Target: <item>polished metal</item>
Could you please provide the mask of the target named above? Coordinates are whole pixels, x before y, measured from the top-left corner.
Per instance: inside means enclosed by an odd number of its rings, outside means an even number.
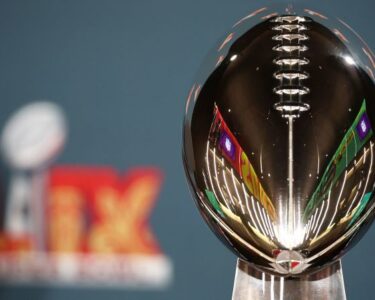
[[[313,274],[296,277],[282,277],[268,274],[253,268],[250,264],[238,259],[232,297],[232,300],[295,300],[308,299],[331,300],[346,300],[343,275],[340,260]]]
[[[372,52],[361,38],[345,22],[308,9],[281,6],[262,8],[243,17],[218,44],[202,66],[187,99],[183,135],[183,156],[186,173],[197,205],[203,217],[215,234],[241,259],[268,275],[289,277],[306,276],[324,268],[336,261],[359,240],[373,220],[375,204],[373,195],[375,183],[374,167],[375,119],[375,59]]]

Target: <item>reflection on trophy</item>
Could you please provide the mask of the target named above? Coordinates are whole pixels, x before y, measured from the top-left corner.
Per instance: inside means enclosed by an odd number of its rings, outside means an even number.
[[[6,125],[2,133],[1,144],[4,157],[6,161],[12,170],[12,175],[10,181],[5,219],[5,230],[8,235],[15,237],[32,237],[33,249],[41,251],[45,248],[45,212],[44,193],[46,176],[45,171],[49,164],[58,155],[64,144],[66,136],[66,125],[65,118],[60,108],[55,104],[48,102],[34,102],[23,107],[12,116]]]
[[[340,257],[358,241],[373,220],[375,202],[373,196],[375,180],[373,163],[375,114],[374,55],[361,38],[344,22],[309,9],[276,6],[257,10],[237,22],[203,65],[187,100],[184,124],[183,155],[187,177],[200,212],[212,230],[238,257],[238,261],[232,299],[346,299]]]

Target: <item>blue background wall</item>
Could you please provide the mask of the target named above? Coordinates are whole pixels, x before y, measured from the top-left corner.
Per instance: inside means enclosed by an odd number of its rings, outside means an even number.
[[[186,98],[196,72],[203,58],[216,41],[239,19],[255,9],[271,3],[267,1],[238,0],[234,1],[214,0],[188,1],[184,0],[62,1],[0,1],[0,127],[9,115],[23,104],[33,100],[46,99],[59,103],[67,113],[70,127],[70,136],[64,152],[59,159],[59,163],[78,163],[92,165],[114,165],[118,170],[140,165],[157,165],[165,171],[166,178],[160,198],[152,217],[153,227],[164,250],[173,260],[175,268],[174,283],[164,291],[135,291],[99,289],[0,286],[0,299],[139,299],[230,299],[236,259],[211,233],[198,214],[187,189],[181,161],[181,125]],[[370,299],[367,292],[373,288],[375,226],[365,237],[344,259],[345,278],[349,299]],[[374,20],[373,13],[375,6],[373,1],[339,1],[298,1],[333,13],[351,24],[367,41],[371,48],[375,49]]]

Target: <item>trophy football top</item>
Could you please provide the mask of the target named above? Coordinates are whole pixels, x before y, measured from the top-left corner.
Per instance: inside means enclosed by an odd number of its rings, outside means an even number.
[[[207,59],[189,95],[184,125],[184,161],[187,175],[200,212],[217,236],[241,258],[268,272],[288,275],[308,273],[339,258],[361,235],[372,219],[374,204],[372,195],[375,181],[373,169],[375,112],[374,63],[372,52],[345,23],[309,10],[296,11],[289,8],[278,13],[266,9],[237,23],[232,30]]]

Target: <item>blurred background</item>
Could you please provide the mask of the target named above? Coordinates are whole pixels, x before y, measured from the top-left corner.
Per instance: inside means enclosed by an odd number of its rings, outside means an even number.
[[[186,99],[200,64],[207,53],[235,22],[260,7],[270,5],[271,1],[243,0],[228,1],[218,0],[187,1],[179,0],[119,1],[77,0],[15,1],[0,1],[0,127],[4,128],[11,115],[28,103],[40,100],[48,100],[60,106],[64,112],[69,130],[64,146],[54,163],[55,166],[108,167],[122,175],[132,168],[155,168],[164,174],[160,190],[155,197],[156,201],[150,220],[150,225],[162,252],[171,264],[170,283],[157,287],[112,287],[33,283],[0,282],[0,299],[112,299],[231,299],[236,259],[213,235],[200,217],[187,187],[181,159],[181,128]],[[372,271],[375,267],[374,251],[375,228],[372,228],[358,245],[345,256],[343,263],[348,299],[368,299],[368,292],[372,286]],[[374,4],[372,0],[352,1],[348,0],[332,1],[294,1],[337,16],[349,23],[375,50],[375,37],[372,25]],[[13,170],[3,158],[0,182],[3,212]]]

